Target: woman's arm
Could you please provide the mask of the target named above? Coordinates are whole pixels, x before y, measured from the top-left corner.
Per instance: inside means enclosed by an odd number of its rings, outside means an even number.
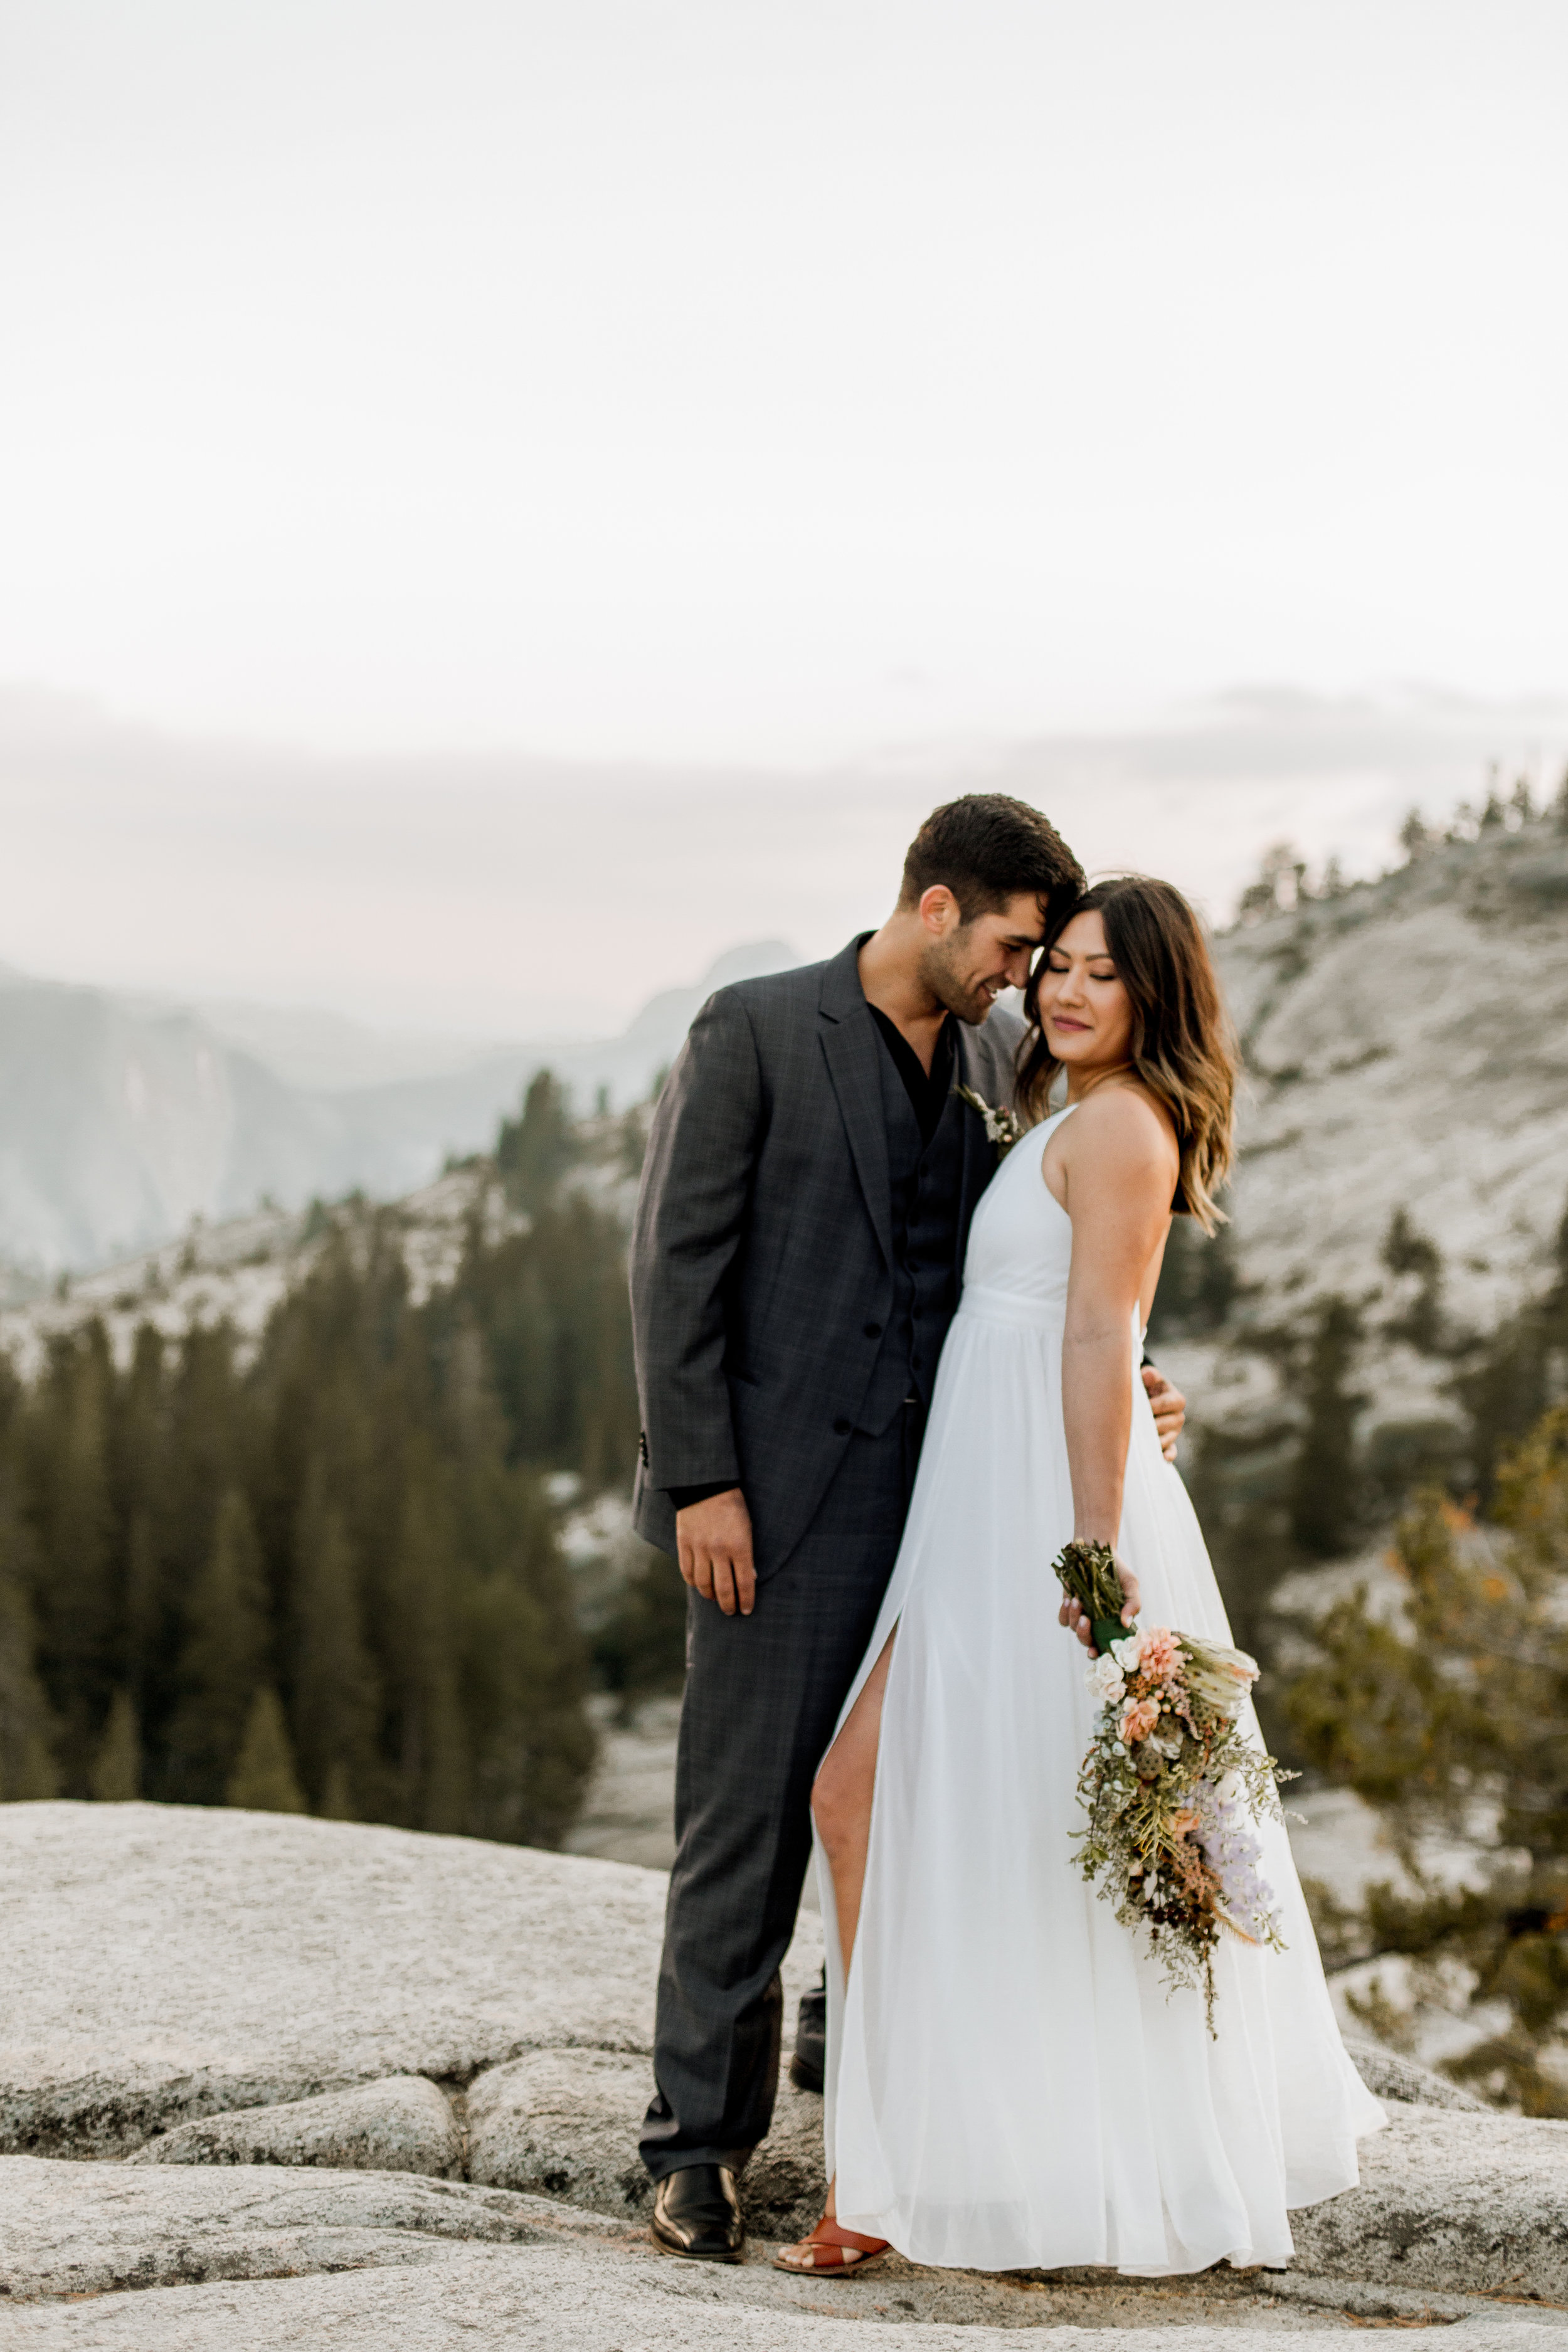
[[[1047,1180],[1069,1213],[1073,1233],[1063,1351],[1063,1404],[1077,1538],[1114,1545],[1120,1526],[1132,1404],[1133,1318],[1145,1278],[1168,1227],[1180,1160],[1173,1136],[1159,1111],[1140,1093],[1119,1087],[1082,1103],[1047,1150]],[[1136,1614],[1137,1595],[1125,1571],[1131,1613]]]

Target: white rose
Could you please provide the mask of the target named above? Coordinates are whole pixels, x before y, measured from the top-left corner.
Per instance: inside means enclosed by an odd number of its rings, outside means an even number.
[[[1142,1658],[1142,1635],[1135,1630],[1123,1639],[1111,1643],[1110,1654],[1124,1675],[1136,1671]]]
[[[1101,1655],[1088,1663],[1086,1677],[1090,1693],[1105,1704],[1120,1702],[1125,1695],[1125,1682],[1121,1670],[1111,1656]]]

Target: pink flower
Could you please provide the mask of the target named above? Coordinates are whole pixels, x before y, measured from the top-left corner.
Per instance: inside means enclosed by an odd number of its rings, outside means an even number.
[[[1123,1715],[1120,1727],[1120,1736],[1124,1744],[1131,1745],[1143,1738],[1153,1729],[1159,1716],[1158,1702],[1146,1696],[1132,1703]]]
[[[1141,1671],[1152,1679],[1169,1682],[1174,1678],[1179,1669],[1180,1651],[1176,1636],[1169,1628],[1158,1627],[1143,1633],[1140,1664]]]

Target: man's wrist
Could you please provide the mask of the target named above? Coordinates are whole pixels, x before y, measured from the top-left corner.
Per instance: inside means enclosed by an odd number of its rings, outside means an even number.
[[[718,1496],[738,1490],[738,1482],[731,1478],[665,1489],[676,1513]]]

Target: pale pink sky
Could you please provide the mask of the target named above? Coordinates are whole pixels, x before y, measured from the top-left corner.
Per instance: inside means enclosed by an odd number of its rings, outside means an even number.
[[[1556,777],[1568,747],[1568,7],[1538,0],[6,0],[0,36],[0,958],[59,975],[321,1003],[424,1026],[603,1025],[738,940],[780,935],[815,954],[882,912],[906,835],[935,797],[998,778],[1051,807],[1090,860],[1163,867],[1220,915],[1271,838],[1373,868],[1409,799],[1444,807],[1495,757]]]
[[[1568,691],[1564,619],[1568,16],[1560,0],[8,0],[0,34],[0,677],[87,692],[162,724],[353,749],[429,747],[792,763],[1132,717],[1250,680],[1342,692],[1391,678],[1500,696]]]

